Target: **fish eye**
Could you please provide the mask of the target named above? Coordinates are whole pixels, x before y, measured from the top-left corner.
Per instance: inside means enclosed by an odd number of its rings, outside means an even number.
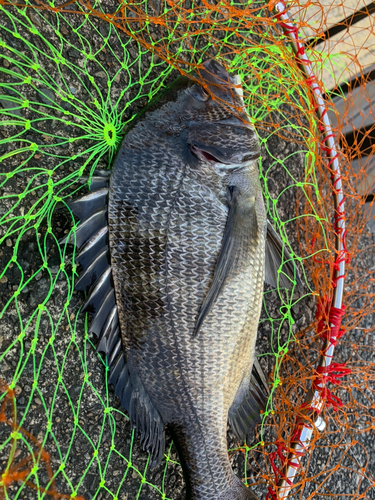
[[[209,93],[205,91],[205,89],[200,85],[195,84],[190,87],[188,91],[191,96],[196,100],[202,102],[207,102],[210,97]]]

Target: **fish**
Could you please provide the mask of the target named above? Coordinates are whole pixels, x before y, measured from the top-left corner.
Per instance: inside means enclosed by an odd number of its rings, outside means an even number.
[[[260,142],[245,107],[240,77],[230,73],[214,58],[203,63],[199,73],[180,77],[145,108],[129,126],[109,174],[102,172],[93,176],[90,193],[69,203],[69,207],[80,222],[75,232],[65,237],[61,243],[75,243],[79,250],[76,261],[83,268],[74,289],[88,292],[82,310],[93,315],[89,330],[98,337],[98,351],[105,353],[110,371],[109,381],[140,437],[140,444],[150,455],[150,467],[156,467],[164,457],[166,430],[173,437],[184,470],[187,498],[195,500],[241,500],[258,498],[233,472],[227,453],[227,422],[242,443],[260,420],[268,398],[267,381],[256,358],[255,347],[265,281],[273,286],[290,288],[303,285],[293,260],[267,218],[259,175]]]

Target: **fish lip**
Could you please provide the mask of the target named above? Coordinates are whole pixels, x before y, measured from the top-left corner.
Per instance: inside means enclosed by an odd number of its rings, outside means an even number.
[[[221,98],[228,102],[230,106],[235,105],[239,103],[245,115],[246,114],[240,75],[232,73],[232,75],[224,66],[214,59],[209,59],[203,63],[203,67],[199,72],[199,79],[202,86],[203,83],[205,88],[208,87],[210,96],[221,94],[223,90],[226,97],[230,97],[229,102],[222,94]],[[230,92],[230,96],[226,95]]]
[[[230,75],[226,68],[220,64],[217,60],[213,59],[209,59],[203,63],[204,70],[217,80],[219,80],[220,85],[238,85],[239,81],[238,80],[238,75]]]
[[[243,93],[240,76],[236,74],[230,74],[224,66],[214,59],[211,59],[204,62],[200,68],[197,71],[200,84],[204,83],[205,88],[207,87],[213,86],[212,94],[215,94],[222,89],[227,93],[230,88],[243,103]]]
[[[218,157],[216,151],[212,151],[212,148],[208,148],[194,142],[189,145],[191,151],[194,156],[203,161],[208,162],[212,164],[218,163],[226,165],[230,165],[231,163],[224,160],[219,151]]]
[[[216,122],[215,121],[215,126],[216,124],[231,125],[236,127],[245,128],[246,128],[254,132],[255,130],[251,122],[248,122],[244,119],[238,118],[234,116],[233,118],[230,118]]]
[[[194,141],[189,146],[191,153],[197,158],[202,161],[207,162],[212,165],[214,164],[231,165],[233,166],[238,164],[239,168],[242,168],[244,162],[245,163],[256,160],[260,157],[260,151],[253,151],[246,154],[242,157],[235,156],[227,159],[220,150],[212,146],[207,146],[203,144],[198,143]]]
[[[196,100],[200,101],[201,102],[206,102],[210,99],[210,94],[206,92],[204,88],[200,85],[199,84],[199,89],[194,89],[194,87],[192,86],[187,88],[187,93]]]

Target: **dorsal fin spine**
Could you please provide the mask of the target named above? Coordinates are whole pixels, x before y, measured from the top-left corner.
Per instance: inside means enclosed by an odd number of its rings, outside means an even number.
[[[97,180],[98,189],[69,204],[73,214],[81,219],[75,234],[65,237],[60,243],[76,243],[79,250],[76,260],[84,268],[75,285],[75,289],[85,290],[90,287],[86,300],[82,308],[82,312],[91,307],[93,316],[89,330],[99,337],[97,350],[105,353],[110,370],[108,383],[113,385],[115,395],[119,397],[122,406],[127,410],[132,426],[137,428],[141,435],[141,443],[144,449],[151,453],[150,467],[155,466],[162,460],[165,447],[164,425],[160,415],[153,405],[142,383],[136,373],[131,373],[128,365],[125,360],[125,354],[122,350],[122,341],[111,271],[108,245],[107,206],[108,182],[104,177]]]

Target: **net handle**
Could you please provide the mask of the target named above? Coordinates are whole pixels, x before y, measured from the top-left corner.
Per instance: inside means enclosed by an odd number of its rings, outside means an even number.
[[[343,311],[343,296],[345,273],[345,265],[348,255],[345,245],[345,219],[344,198],[342,188],[342,183],[335,135],[332,129],[328,115],[328,109],[323,98],[323,91],[315,77],[311,63],[305,52],[304,44],[299,38],[298,28],[290,17],[284,0],[280,0],[275,4],[276,17],[286,36],[288,36],[295,55],[295,60],[312,92],[315,102],[315,111],[319,120],[319,129],[322,135],[320,143],[322,151],[326,154],[328,163],[327,167],[331,172],[335,212],[333,227],[336,236],[335,241],[336,254],[333,278],[332,276],[333,296],[330,305],[331,309]],[[311,390],[307,395],[303,407],[309,410],[306,414],[306,418],[297,420],[293,433],[294,441],[280,480],[278,484],[278,491],[277,496],[281,499],[287,498],[293,487],[293,482],[299,471],[301,458],[307,454],[314,431],[323,431],[326,425],[320,414],[326,402],[321,390]],[[322,353],[319,359],[317,374],[324,374],[332,362],[335,346],[330,337],[323,342]],[[331,329],[339,325],[329,322]]]

